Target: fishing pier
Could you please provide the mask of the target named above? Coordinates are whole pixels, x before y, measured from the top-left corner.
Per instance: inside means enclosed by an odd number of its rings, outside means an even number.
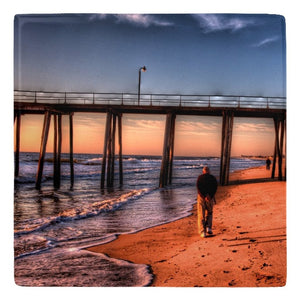
[[[284,180],[283,163],[284,141],[286,130],[286,97],[278,97],[196,95],[159,94],[107,93],[50,92],[34,91],[26,91],[14,90],[14,117],[16,129],[15,162],[15,177],[19,175],[19,163],[20,141],[21,116],[25,114],[44,114],[44,119],[36,180],[36,188],[41,189],[42,174],[51,119],[53,115],[54,133],[54,148],[53,152],[54,168],[54,188],[60,188],[60,180],[61,149],[62,141],[62,115],[69,115],[70,182],[72,187],[74,182],[73,147],[73,114],[79,112],[96,113],[106,113],[106,122],[100,184],[101,188],[112,187],[114,183],[116,148],[116,131],[118,135],[119,184],[123,185],[122,142],[122,116],[127,113],[136,114],[165,114],[166,118],[159,185],[161,188],[172,183],[172,173],[176,116],[181,115],[214,116],[222,117],[222,129],[220,173],[219,179],[220,185],[228,185],[234,117],[272,118],[274,122],[275,142],[271,177],[275,178],[275,169],[278,168],[278,180]]]

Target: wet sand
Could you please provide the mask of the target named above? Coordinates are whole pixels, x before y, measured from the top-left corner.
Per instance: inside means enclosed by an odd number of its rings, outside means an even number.
[[[89,248],[88,250],[107,254],[108,256],[136,263],[149,265],[154,275],[152,286],[181,287],[261,287],[282,286],[286,285],[286,265],[287,261],[286,248],[286,182],[275,181],[269,182],[251,183],[219,187],[216,197],[217,203],[214,209],[214,222],[213,227],[214,235],[205,239],[201,238],[197,232],[197,211],[195,205],[191,216],[170,223],[155,227],[133,234],[121,235],[113,242]],[[262,167],[236,172],[230,176],[232,180],[270,177],[270,171]]]

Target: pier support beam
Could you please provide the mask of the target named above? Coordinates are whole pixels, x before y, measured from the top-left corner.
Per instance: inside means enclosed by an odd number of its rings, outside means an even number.
[[[233,123],[234,115],[232,111],[223,111],[222,133],[221,152],[220,178],[220,184],[223,185],[228,185],[229,181],[230,157],[231,155],[232,133],[233,129]]]
[[[116,124],[116,114],[113,114],[112,122],[112,130],[111,147],[111,171],[109,183],[109,186],[113,186],[114,180],[114,175],[115,157],[115,142]]]
[[[70,178],[71,188],[73,188],[74,182],[74,168],[73,151],[73,113],[70,113],[69,116],[69,151],[70,169]]]
[[[175,113],[168,113],[166,119],[165,131],[164,140],[164,145],[162,158],[159,187],[163,187],[172,182],[172,173],[174,145],[175,129],[175,121],[176,117]]]
[[[116,116],[115,114],[111,114],[109,128],[107,146],[107,187],[111,187],[113,186],[114,178],[114,169],[115,149],[115,132],[116,120]]]
[[[44,162],[45,155],[47,142],[48,138],[49,129],[50,125],[51,115],[50,111],[46,111],[44,117],[44,121],[42,133],[40,151],[38,164],[38,168],[36,178],[36,189],[40,189],[41,187],[41,183],[43,170]]]
[[[53,139],[53,182],[54,188],[56,185],[57,167],[57,145],[58,141],[57,137],[58,133],[57,126],[57,115],[55,114],[53,114],[53,136],[54,134]]]
[[[16,123],[16,140],[15,157],[15,167],[14,174],[16,178],[19,174],[19,162],[20,144],[20,137],[21,119],[21,115],[22,114],[18,113],[15,115]]]
[[[106,167],[106,163],[108,147],[108,141],[111,130],[111,121],[112,113],[110,112],[107,113],[106,122],[105,132],[104,143],[103,153],[102,162],[101,181],[101,187],[103,190],[105,183]]]
[[[54,179],[53,177],[54,184],[54,188],[58,189],[60,188],[61,174],[61,156],[62,136],[62,116],[63,115],[59,114],[58,115],[54,114],[53,116],[54,120],[54,145],[53,149],[54,157],[53,161],[54,167]]]
[[[285,116],[281,116],[283,117],[275,117],[273,118],[274,122],[275,132],[275,142],[273,160],[272,173],[271,178],[274,178],[275,176],[276,167],[276,163],[278,163],[278,178],[281,182],[283,179],[282,165],[283,159],[283,155],[284,139],[284,135],[286,127],[286,120]]]
[[[122,116],[120,113],[118,116],[118,135],[119,153],[119,181],[120,185],[123,185],[123,171],[122,154]]]
[[[121,134],[122,127],[121,123],[122,119],[121,120],[121,115],[117,115],[117,114],[110,111],[107,114],[105,134],[104,143],[103,156],[102,161],[101,184],[101,188],[103,189],[105,185],[105,178],[107,174],[107,187],[113,187],[114,183],[114,176],[115,154],[115,144],[116,122],[118,117],[119,151],[119,162],[120,184],[123,184],[123,176],[122,153],[122,132]]]

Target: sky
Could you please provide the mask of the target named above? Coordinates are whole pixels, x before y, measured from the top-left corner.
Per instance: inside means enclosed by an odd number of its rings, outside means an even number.
[[[286,97],[286,89],[285,18],[279,15],[250,14],[78,14],[37,15],[16,15],[14,31],[14,89],[48,91],[101,92],[124,92],[137,93],[139,68],[145,65],[148,70],[142,74],[141,93],[165,93]],[[202,155],[220,156],[221,132],[221,117],[187,116],[176,116],[175,155]],[[127,115],[123,116],[123,149],[125,154],[151,154],[160,155],[162,150],[165,116]],[[273,121],[269,119],[245,119],[235,118],[233,134],[232,155],[272,155],[274,148],[274,128]],[[103,147],[105,120],[105,114],[77,114],[74,118],[74,152],[102,153]],[[42,127],[42,116],[22,116],[21,151],[39,151],[40,139]],[[63,118],[63,152],[68,152],[68,133],[67,118]],[[47,151],[51,151],[53,134],[50,133]]]

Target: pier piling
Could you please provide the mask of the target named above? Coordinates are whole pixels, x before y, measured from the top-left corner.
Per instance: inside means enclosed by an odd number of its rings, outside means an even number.
[[[122,114],[118,114],[118,135],[119,153],[119,181],[120,185],[123,185],[123,169],[122,152]]]
[[[164,138],[164,142],[162,160],[161,165],[160,178],[159,187],[163,187],[171,183],[172,179],[172,174],[173,156],[174,146],[175,128],[175,124],[176,114],[174,113],[168,113],[166,119],[165,131]]]
[[[42,133],[40,151],[38,165],[38,167],[36,179],[36,189],[40,189],[41,187],[42,174],[43,172],[44,161],[46,150],[47,143],[49,131],[51,116],[51,115],[50,111],[46,111],[44,115],[44,121]]]
[[[54,176],[53,180],[54,184],[54,188],[58,189],[60,188],[61,174],[61,156],[62,136],[62,116],[63,115],[59,114],[58,115],[54,114]]]
[[[107,187],[112,187],[113,183],[112,182],[112,159],[113,155],[112,151],[113,151],[112,147],[113,131],[112,126],[113,114],[111,114],[109,128],[108,136],[107,151]]]
[[[112,128],[112,133],[111,150],[111,169],[110,182],[110,186],[113,186],[114,179],[114,175],[115,167],[114,169],[115,163],[115,142],[116,124],[116,114],[113,114],[113,116],[112,123],[113,121]]]
[[[58,141],[57,134],[58,136],[57,121],[57,114],[53,114],[53,126],[54,130],[53,135],[53,175],[53,184],[55,188],[57,184],[56,182],[57,174],[58,165],[57,167],[57,147]]]
[[[222,131],[221,152],[220,176],[220,184],[223,185],[228,185],[229,181],[230,157],[231,155],[232,133],[233,129],[233,123],[234,115],[233,111],[223,111]]]
[[[74,182],[74,169],[73,152],[73,113],[70,113],[69,116],[69,151],[70,169],[70,180],[71,188],[73,188]]]
[[[107,183],[107,187],[113,187],[114,183],[114,176],[115,168],[114,170],[115,160],[115,138],[117,121],[118,119],[118,125],[119,157],[119,167],[120,185],[123,184],[123,175],[122,152],[122,127],[121,123],[122,119],[122,116],[110,111],[107,114],[105,134],[104,141],[104,145],[102,162],[101,181],[101,187],[103,190],[105,183],[105,176]]]
[[[102,160],[102,164],[101,179],[101,188],[103,189],[105,184],[106,166],[106,162],[108,143],[109,136],[111,129],[111,119],[112,115],[111,112],[107,112],[106,120],[105,135],[104,140],[104,144]]]
[[[280,117],[275,117],[273,118],[274,122],[275,134],[275,140],[274,151],[273,160],[272,173],[271,178],[275,178],[276,164],[278,164],[278,178],[280,181],[283,180],[282,164],[283,160],[283,149],[284,143],[285,123],[286,123],[285,116]]]
[[[15,115],[16,121],[16,141],[15,158],[15,177],[19,176],[19,162],[20,144],[20,137],[21,119],[21,115],[22,114],[18,113]]]

